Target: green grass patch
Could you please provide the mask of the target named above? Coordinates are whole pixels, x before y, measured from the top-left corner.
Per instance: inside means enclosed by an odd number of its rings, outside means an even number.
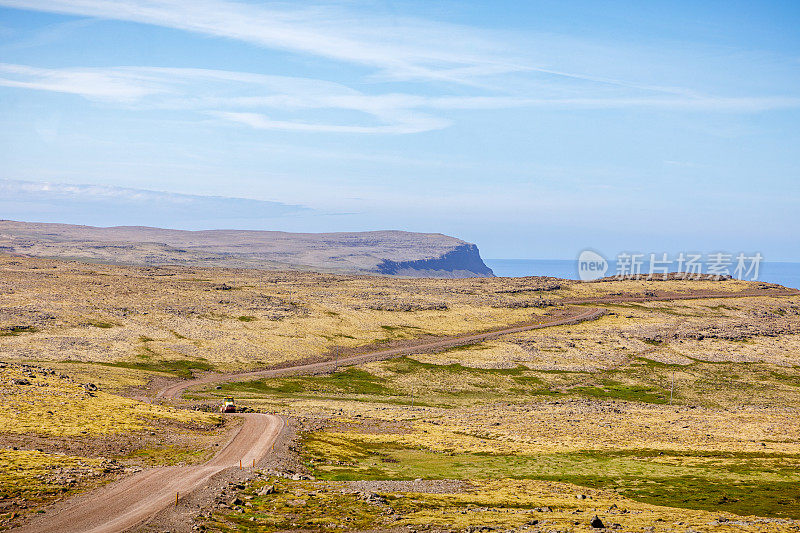
[[[254,316],[247,315],[243,315],[236,318],[240,321],[243,322],[251,322],[256,320],[258,319]]]
[[[4,330],[0,331],[0,336],[16,336],[22,333],[34,333],[38,331],[38,328],[31,326],[12,326]]]
[[[388,386],[386,380],[355,367],[350,367],[325,376],[307,376],[303,377],[228,383],[222,385],[221,392],[243,392],[262,395],[291,395],[301,393],[324,392],[342,394],[375,395],[383,396],[399,394],[398,392]]]
[[[664,404],[668,402],[669,392],[653,387],[638,385],[629,385],[609,380],[602,380],[601,385],[596,386],[578,387],[571,389],[570,392],[572,393],[599,399],[613,399],[654,404]]]
[[[146,371],[159,372],[170,374],[184,378],[191,378],[193,374],[192,370],[200,370],[204,371],[213,370],[214,366],[205,361],[201,360],[184,359],[180,360],[148,360],[138,361],[120,361],[111,363],[101,362],[99,364],[104,366],[115,367]]]
[[[356,494],[347,494],[335,489],[322,489],[299,482],[294,482],[277,478],[256,482],[240,493],[240,497],[249,503],[243,513],[231,511],[217,512],[207,526],[214,530],[228,532],[298,531],[303,530],[322,532],[363,531],[372,530],[384,524],[387,519],[383,515],[383,508],[367,502]],[[274,493],[262,496],[258,492],[267,484],[272,485]]]
[[[511,478],[566,482],[588,487],[614,490],[625,496],[642,502],[673,507],[731,512],[736,514],[794,518],[800,518],[800,456],[775,454],[694,452],[680,453],[656,450],[596,451],[538,455],[448,454],[390,444],[366,444],[356,439],[323,433],[314,433],[304,437],[302,451],[303,462],[313,470],[316,477],[329,480],[388,479],[490,479]]]

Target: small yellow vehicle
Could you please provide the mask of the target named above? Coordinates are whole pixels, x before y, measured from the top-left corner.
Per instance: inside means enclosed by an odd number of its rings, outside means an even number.
[[[233,397],[225,397],[223,403],[220,407],[220,412],[225,413],[236,413],[236,408]]]

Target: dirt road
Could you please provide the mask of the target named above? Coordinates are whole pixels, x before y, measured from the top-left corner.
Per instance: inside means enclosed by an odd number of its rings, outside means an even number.
[[[283,428],[284,422],[279,416],[260,414],[244,414],[245,421],[231,441],[213,458],[203,465],[183,467],[161,467],[146,470],[80,496],[68,502],[63,508],[50,510],[27,526],[18,530],[22,533],[72,532],[95,533],[116,533],[136,526],[174,502],[177,495],[185,495],[204,485],[212,476],[225,469],[239,466],[240,459],[243,465],[248,466],[264,457]]]
[[[280,377],[289,375],[329,373],[338,366],[354,365],[414,353],[440,350],[480,342],[508,334],[561,325],[567,325],[596,319],[605,314],[607,310],[596,308],[577,308],[574,314],[544,322],[522,324],[471,334],[451,336],[433,340],[425,339],[394,348],[384,349],[376,349],[360,354],[343,357],[337,359],[296,365],[280,368],[223,374],[210,374],[197,378],[176,383],[159,391],[156,396],[165,399],[179,398],[182,393],[190,387],[228,382]],[[712,298],[731,298],[773,296],[790,296],[800,294],[800,291],[792,289],[764,290],[757,289],[735,292],[697,291],[691,294],[662,292],[649,295],[622,295],[577,299],[570,299],[558,302],[565,305],[594,305],[637,302],[703,299]]]
[[[140,524],[175,501],[176,494],[187,494],[202,486],[215,474],[227,468],[251,464],[264,456],[283,428],[284,422],[279,416],[261,414],[246,414],[244,423],[232,440],[212,459],[203,465],[186,467],[165,467],[149,469],[73,499],[58,507],[51,509],[18,532],[56,532],[63,533],[78,532],[107,533],[123,531]],[[296,365],[291,367],[230,374],[213,374],[173,384],[159,391],[157,396],[164,399],[177,398],[189,387],[214,383],[269,377],[277,377],[291,374],[330,372],[336,365],[351,365],[421,351],[434,351],[482,341],[508,334],[596,319],[607,312],[602,308],[575,308],[571,313],[548,321],[516,325],[489,331],[437,339],[425,339],[398,347],[379,349],[330,361]],[[797,294],[797,291],[749,291],[745,293],[714,293],[687,295],[668,295],[597,298],[562,302],[572,304],[605,304],[640,301],[757,296],[782,296]]]
[[[178,398],[188,387],[235,381],[280,377],[290,375],[324,373],[331,372],[335,367],[360,364],[406,354],[440,350],[483,341],[508,334],[561,325],[576,324],[583,321],[596,319],[606,313],[604,309],[578,309],[575,314],[545,322],[525,324],[472,334],[447,337],[435,340],[426,340],[397,348],[379,349],[361,354],[339,358],[333,361],[325,361],[299,365],[283,368],[224,374],[212,374],[174,384],[159,391],[157,397],[167,399]]]

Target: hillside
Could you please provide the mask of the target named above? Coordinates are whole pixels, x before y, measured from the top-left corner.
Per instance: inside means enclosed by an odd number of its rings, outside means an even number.
[[[134,226],[124,226],[104,228],[88,226],[0,221],[0,251],[22,255],[80,260],[87,262],[146,266],[177,265],[236,268],[293,269],[355,274],[374,274],[411,277],[461,278],[493,276],[492,271],[483,262],[475,245],[447,235],[396,231],[384,231],[337,233],[291,233],[272,231],[225,230],[191,231]]]
[[[597,522],[619,531],[797,531],[800,523],[800,294],[775,285],[729,280],[608,281],[591,283],[545,278],[412,279],[244,269],[99,265],[0,254],[0,402],[0,530],[41,520],[39,531],[55,531],[62,506],[85,500],[70,496],[116,479],[131,481],[159,472],[150,466],[174,465],[176,474],[201,471],[235,434],[248,434],[239,416],[210,414],[227,395],[254,417],[283,417],[289,428],[263,461],[228,470],[193,495],[168,493],[169,506],[140,530],[352,532],[598,531]],[[492,338],[474,339],[475,333],[508,328]],[[118,507],[89,499],[112,516]],[[430,347],[461,335],[461,343]],[[92,494],[114,494],[111,484]],[[591,319],[568,321],[594,310]]]

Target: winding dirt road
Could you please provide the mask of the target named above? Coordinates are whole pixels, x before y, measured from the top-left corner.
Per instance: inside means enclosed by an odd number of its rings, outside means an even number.
[[[157,397],[167,399],[178,398],[188,387],[261,378],[270,378],[301,374],[328,373],[338,366],[355,365],[397,356],[428,351],[435,351],[484,341],[504,335],[555,326],[573,324],[596,319],[606,313],[606,310],[593,308],[588,310],[580,309],[574,315],[558,318],[550,321],[525,324],[478,333],[448,337],[434,340],[426,340],[395,348],[380,349],[357,355],[343,357],[333,361],[326,361],[297,365],[283,368],[224,374],[210,374],[197,378],[176,383],[163,389],[157,393]]]
[[[142,523],[175,501],[176,493],[185,495],[201,487],[214,475],[228,468],[251,464],[264,457],[284,427],[284,420],[276,415],[244,414],[244,423],[230,442],[211,460],[200,466],[151,468],[77,497],[35,519],[29,525],[17,530],[23,533],[71,532],[113,533],[130,529]],[[330,361],[301,364],[290,367],[229,374],[210,374],[170,385],[158,392],[157,397],[165,399],[178,398],[189,387],[217,383],[302,373],[328,373],[337,366],[358,364],[421,351],[435,351],[483,341],[504,335],[555,326],[573,324],[596,319],[607,312],[603,308],[575,308],[572,314],[554,318],[549,321],[523,324],[477,333],[434,339],[424,339],[398,347],[379,349]],[[618,296],[566,301],[560,303],[578,305],[597,305],[641,301],[760,296],[785,296],[799,294],[794,290],[778,291],[744,291],[739,293],[667,294],[652,296]]]
[[[200,377],[175,383],[159,391],[155,397],[166,399],[176,399],[190,387],[245,380],[282,377],[290,375],[327,373],[339,366],[345,366],[386,359],[397,356],[429,351],[437,351],[468,344],[481,342],[504,335],[562,325],[569,325],[599,318],[608,311],[600,308],[576,308],[574,314],[543,322],[532,322],[475,333],[438,338],[433,340],[425,339],[398,347],[382,349],[373,349],[367,352],[331,360],[302,364],[279,368],[222,374],[210,373]],[[768,297],[793,296],[800,294],[798,290],[786,288],[774,290],[748,290],[736,292],[698,291],[690,294],[662,292],[654,295],[622,295],[563,300],[557,303],[564,305],[594,305],[657,301],[687,300],[717,298]]]
[[[243,415],[244,423],[234,437],[213,459],[200,466],[151,468],[74,498],[58,508],[53,508],[24,527],[17,530],[21,533],[47,533],[55,531],[62,533],[114,533],[130,529],[146,521],[176,500],[176,494],[185,495],[203,486],[214,475],[228,468],[252,464],[265,456],[285,425],[283,419],[274,415],[253,413]],[[520,325],[484,332],[415,343],[410,346],[379,350],[344,358],[338,361],[303,364],[285,368],[232,374],[213,374],[171,385],[159,391],[156,396],[166,399],[177,398],[188,387],[219,382],[260,377],[276,377],[293,373],[329,372],[335,365],[351,365],[421,350],[433,350],[482,341],[502,335],[558,325],[572,324],[597,318],[606,312],[600,309],[579,310],[576,314],[541,323]]]
[[[53,509],[27,526],[18,530],[22,533],[78,533],[118,533],[138,525],[176,501],[176,494],[185,495],[201,487],[214,475],[225,469],[239,466],[239,460],[245,465],[251,465],[265,456],[285,425],[283,419],[275,415],[257,414],[244,414],[244,423],[230,442],[213,458],[203,465],[183,467],[163,467],[148,469],[75,498],[62,509]]]

